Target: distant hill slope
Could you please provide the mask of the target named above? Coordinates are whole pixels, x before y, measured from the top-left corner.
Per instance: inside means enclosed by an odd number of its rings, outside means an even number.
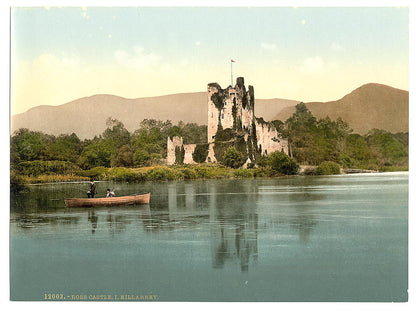
[[[143,119],[150,119],[171,120],[175,125],[178,121],[191,122],[199,124],[207,124],[207,92],[196,92],[133,99],[128,99],[112,95],[96,95],[75,100],[59,106],[37,106],[23,113],[11,116],[11,133],[20,128],[25,128],[54,135],[76,133],[81,139],[93,137],[102,133],[106,127],[105,122],[108,117],[112,117],[124,123],[125,127],[131,132],[137,129]],[[279,99],[256,99],[255,110],[256,116],[261,117],[268,121],[284,108],[297,105],[298,101]]]
[[[400,132],[408,132],[409,104],[409,92],[380,84],[371,83],[363,85],[337,101],[323,102],[313,102],[305,103],[316,118],[323,118],[327,116],[334,120],[340,117],[349,124],[352,129],[357,133],[364,134],[374,128],[383,129],[393,133]],[[272,118],[284,121],[294,113],[295,107],[286,107]]]
[[[126,128],[131,132],[137,129],[144,118],[151,119],[170,120],[175,124],[179,121],[207,124],[207,92],[195,92],[134,99],[128,99],[112,95],[94,95],[89,97],[81,98],[59,106],[41,106],[35,107],[23,113],[12,116],[11,121],[12,133],[19,128],[27,128],[31,130],[57,135],[65,133],[69,134],[75,132],[81,139],[91,138],[102,133],[106,127],[105,122],[108,117],[115,118],[123,122]],[[318,119],[328,116],[332,119],[340,117],[347,122],[356,133],[364,134],[374,128],[384,129],[393,132],[408,132],[409,92],[384,85],[371,83],[362,86],[337,101],[325,102],[311,102],[305,104]],[[284,121],[294,113],[296,104],[300,101],[276,99],[255,99],[255,113],[257,117],[262,117],[267,121],[278,119]]]

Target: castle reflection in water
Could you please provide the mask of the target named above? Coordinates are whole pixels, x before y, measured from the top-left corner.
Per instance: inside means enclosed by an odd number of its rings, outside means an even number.
[[[192,184],[184,184],[183,194],[178,194],[178,186],[173,184],[168,187],[168,200],[169,220],[177,222],[182,221],[186,223],[193,222],[199,222],[194,218],[204,219],[209,225],[212,260],[212,264],[214,268],[222,268],[227,261],[238,263],[243,271],[247,271],[250,262],[256,262],[258,257],[257,234],[258,217],[256,207],[256,195],[252,189],[243,189],[244,196],[240,191],[239,193],[219,192],[216,185],[213,184],[208,186],[205,193],[197,193]],[[207,206],[209,214],[207,214]]]
[[[262,219],[259,221],[258,206],[264,203],[264,198],[255,183],[246,183],[236,192],[235,186],[232,181],[219,183],[204,184],[204,189],[200,189],[191,183],[172,184],[168,185],[167,193],[168,219],[164,226],[165,228],[176,229],[183,227],[200,227],[204,225],[209,225],[211,254],[213,268],[222,268],[227,263],[240,265],[241,271],[248,271],[250,265],[255,264],[258,259],[258,237],[259,231],[266,231],[282,225],[288,225],[299,234],[299,241],[307,243],[309,234],[315,224],[314,218],[301,211],[294,210],[291,217],[270,217],[263,210],[260,214]],[[271,201],[271,208],[277,208],[274,201]],[[158,217],[152,215],[153,222]],[[156,228],[154,222],[152,228]],[[259,229],[259,222],[262,228]]]

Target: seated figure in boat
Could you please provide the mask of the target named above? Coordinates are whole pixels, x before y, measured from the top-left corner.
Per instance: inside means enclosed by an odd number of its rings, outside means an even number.
[[[115,195],[114,191],[110,191],[110,189],[107,189],[107,193],[106,197],[108,198],[111,197],[115,197]]]
[[[88,198],[94,198],[95,194],[97,193],[96,189],[96,185],[94,181],[90,181],[90,191],[87,192]]]

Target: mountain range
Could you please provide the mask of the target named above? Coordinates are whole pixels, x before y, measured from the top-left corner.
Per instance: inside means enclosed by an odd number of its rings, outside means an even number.
[[[11,132],[23,128],[55,135],[76,133],[81,139],[91,138],[102,133],[106,127],[106,119],[111,117],[121,121],[130,132],[136,130],[143,119],[171,120],[175,125],[179,120],[188,123],[207,124],[207,92],[194,92],[152,97],[129,99],[117,96],[104,94],[81,98],[58,106],[38,106],[11,117]],[[318,119],[328,116],[332,119],[340,117],[345,121],[358,133],[363,134],[373,128],[384,129],[394,133],[408,131],[409,92],[379,84],[370,83],[362,86],[338,100],[329,102],[316,102],[304,103]],[[295,107],[300,101],[275,98],[273,99],[255,99],[255,113],[257,117],[262,117],[267,121],[278,119],[284,121],[295,111]]]
[[[409,92],[380,84],[370,83],[362,86],[356,89],[339,100],[326,102],[313,102],[305,103],[307,107],[316,118],[325,118],[327,115],[330,119],[334,120],[340,117],[349,124],[349,125],[356,133],[363,134],[374,128],[383,129],[393,133],[402,132],[408,132],[409,120]],[[286,107],[272,118],[285,121],[295,112],[295,107]]]

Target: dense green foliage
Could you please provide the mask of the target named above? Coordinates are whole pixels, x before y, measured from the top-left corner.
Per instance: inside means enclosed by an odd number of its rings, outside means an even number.
[[[52,141],[48,146],[46,152],[51,160],[52,159],[61,161],[76,162],[82,150],[82,144],[79,138],[73,133],[71,135],[67,135],[63,134],[52,140]]]
[[[123,123],[115,119],[108,118],[106,122],[107,127],[103,133],[98,137],[81,141],[75,134],[54,136],[26,129],[20,129],[11,136],[11,161],[12,167],[22,162],[41,161],[62,161],[72,163],[85,170],[100,166],[105,167],[131,167],[155,165],[159,165],[166,156],[166,150],[167,138],[177,135],[183,137],[185,143],[206,143],[207,127],[191,123],[186,124],[181,122],[174,126],[170,121],[164,121],[149,119],[143,120],[136,131],[131,133],[124,127]],[[36,162],[32,165],[39,168],[40,162]]]
[[[133,156],[133,162],[135,166],[144,166],[150,161],[151,157],[147,151],[142,149],[137,149]]]
[[[175,149],[175,164],[182,164],[184,163],[185,151],[183,147],[184,146],[180,147],[176,146]]]
[[[234,147],[230,147],[225,151],[222,162],[225,165],[232,168],[237,168],[241,166],[245,163],[245,159],[241,153]]]
[[[134,152],[140,151],[134,158],[136,159],[133,164],[137,166],[156,165],[161,164],[161,159],[166,158],[167,152],[167,137],[179,136],[182,137],[185,144],[194,143],[206,143],[207,137],[207,127],[203,125],[201,126],[194,123],[187,123],[179,122],[178,125],[172,125],[171,121],[163,121],[151,119],[145,119],[140,124],[139,129],[134,132],[131,139]]]
[[[216,83],[210,83],[209,86],[217,88],[217,91],[215,92],[211,95],[211,99],[217,109],[220,110],[224,107],[224,103],[225,93],[223,89]],[[220,121],[220,118],[219,119]]]
[[[95,167],[91,169],[82,171],[80,174],[82,176],[87,177],[91,179],[97,179],[100,177],[104,176],[104,175],[108,170],[108,169],[102,166],[98,166],[100,167]]]
[[[218,142],[229,141],[235,138],[236,136],[236,132],[232,129],[228,128],[226,129],[222,129],[222,126],[219,126],[216,133],[215,137],[215,141]]]
[[[11,164],[15,164],[23,161],[46,160],[49,158],[47,153],[49,144],[52,144],[53,140],[52,136],[44,134],[40,132],[34,132],[27,129],[18,129],[11,138]]]
[[[282,137],[288,139],[291,155],[298,163],[306,165],[318,165],[323,162],[330,161],[337,163],[346,168],[353,168],[385,170],[385,167],[391,166],[408,167],[408,133],[401,133],[393,134],[383,130],[374,129],[363,136],[352,132],[347,123],[340,118],[333,122],[330,118],[316,119],[308,109],[304,103],[300,103],[296,107],[295,113],[283,123],[277,120],[272,122],[282,133]]]
[[[276,174],[291,175],[293,175],[297,173],[299,167],[295,161],[295,160],[286,155],[285,153],[281,152],[274,152],[272,153],[266,157],[265,162],[263,162],[263,165],[269,166],[272,171]]]
[[[37,160],[33,161],[27,161],[21,162],[13,166],[14,171],[22,175],[33,176],[53,174],[59,174],[63,175],[68,174],[77,174],[80,172],[80,168],[75,164],[70,162],[64,161],[46,161]]]
[[[316,172],[317,175],[331,175],[340,174],[340,167],[337,163],[330,161],[327,161],[323,162],[317,167]]]
[[[111,164],[112,167],[129,167],[133,166],[133,162],[134,153],[132,147],[129,145],[123,145],[116,151],[114,155],[112,155]]]
[[[202,163],[205,162],[209,152],[209,144],[197,144],[192,155],[194,161],[198,163]]]

